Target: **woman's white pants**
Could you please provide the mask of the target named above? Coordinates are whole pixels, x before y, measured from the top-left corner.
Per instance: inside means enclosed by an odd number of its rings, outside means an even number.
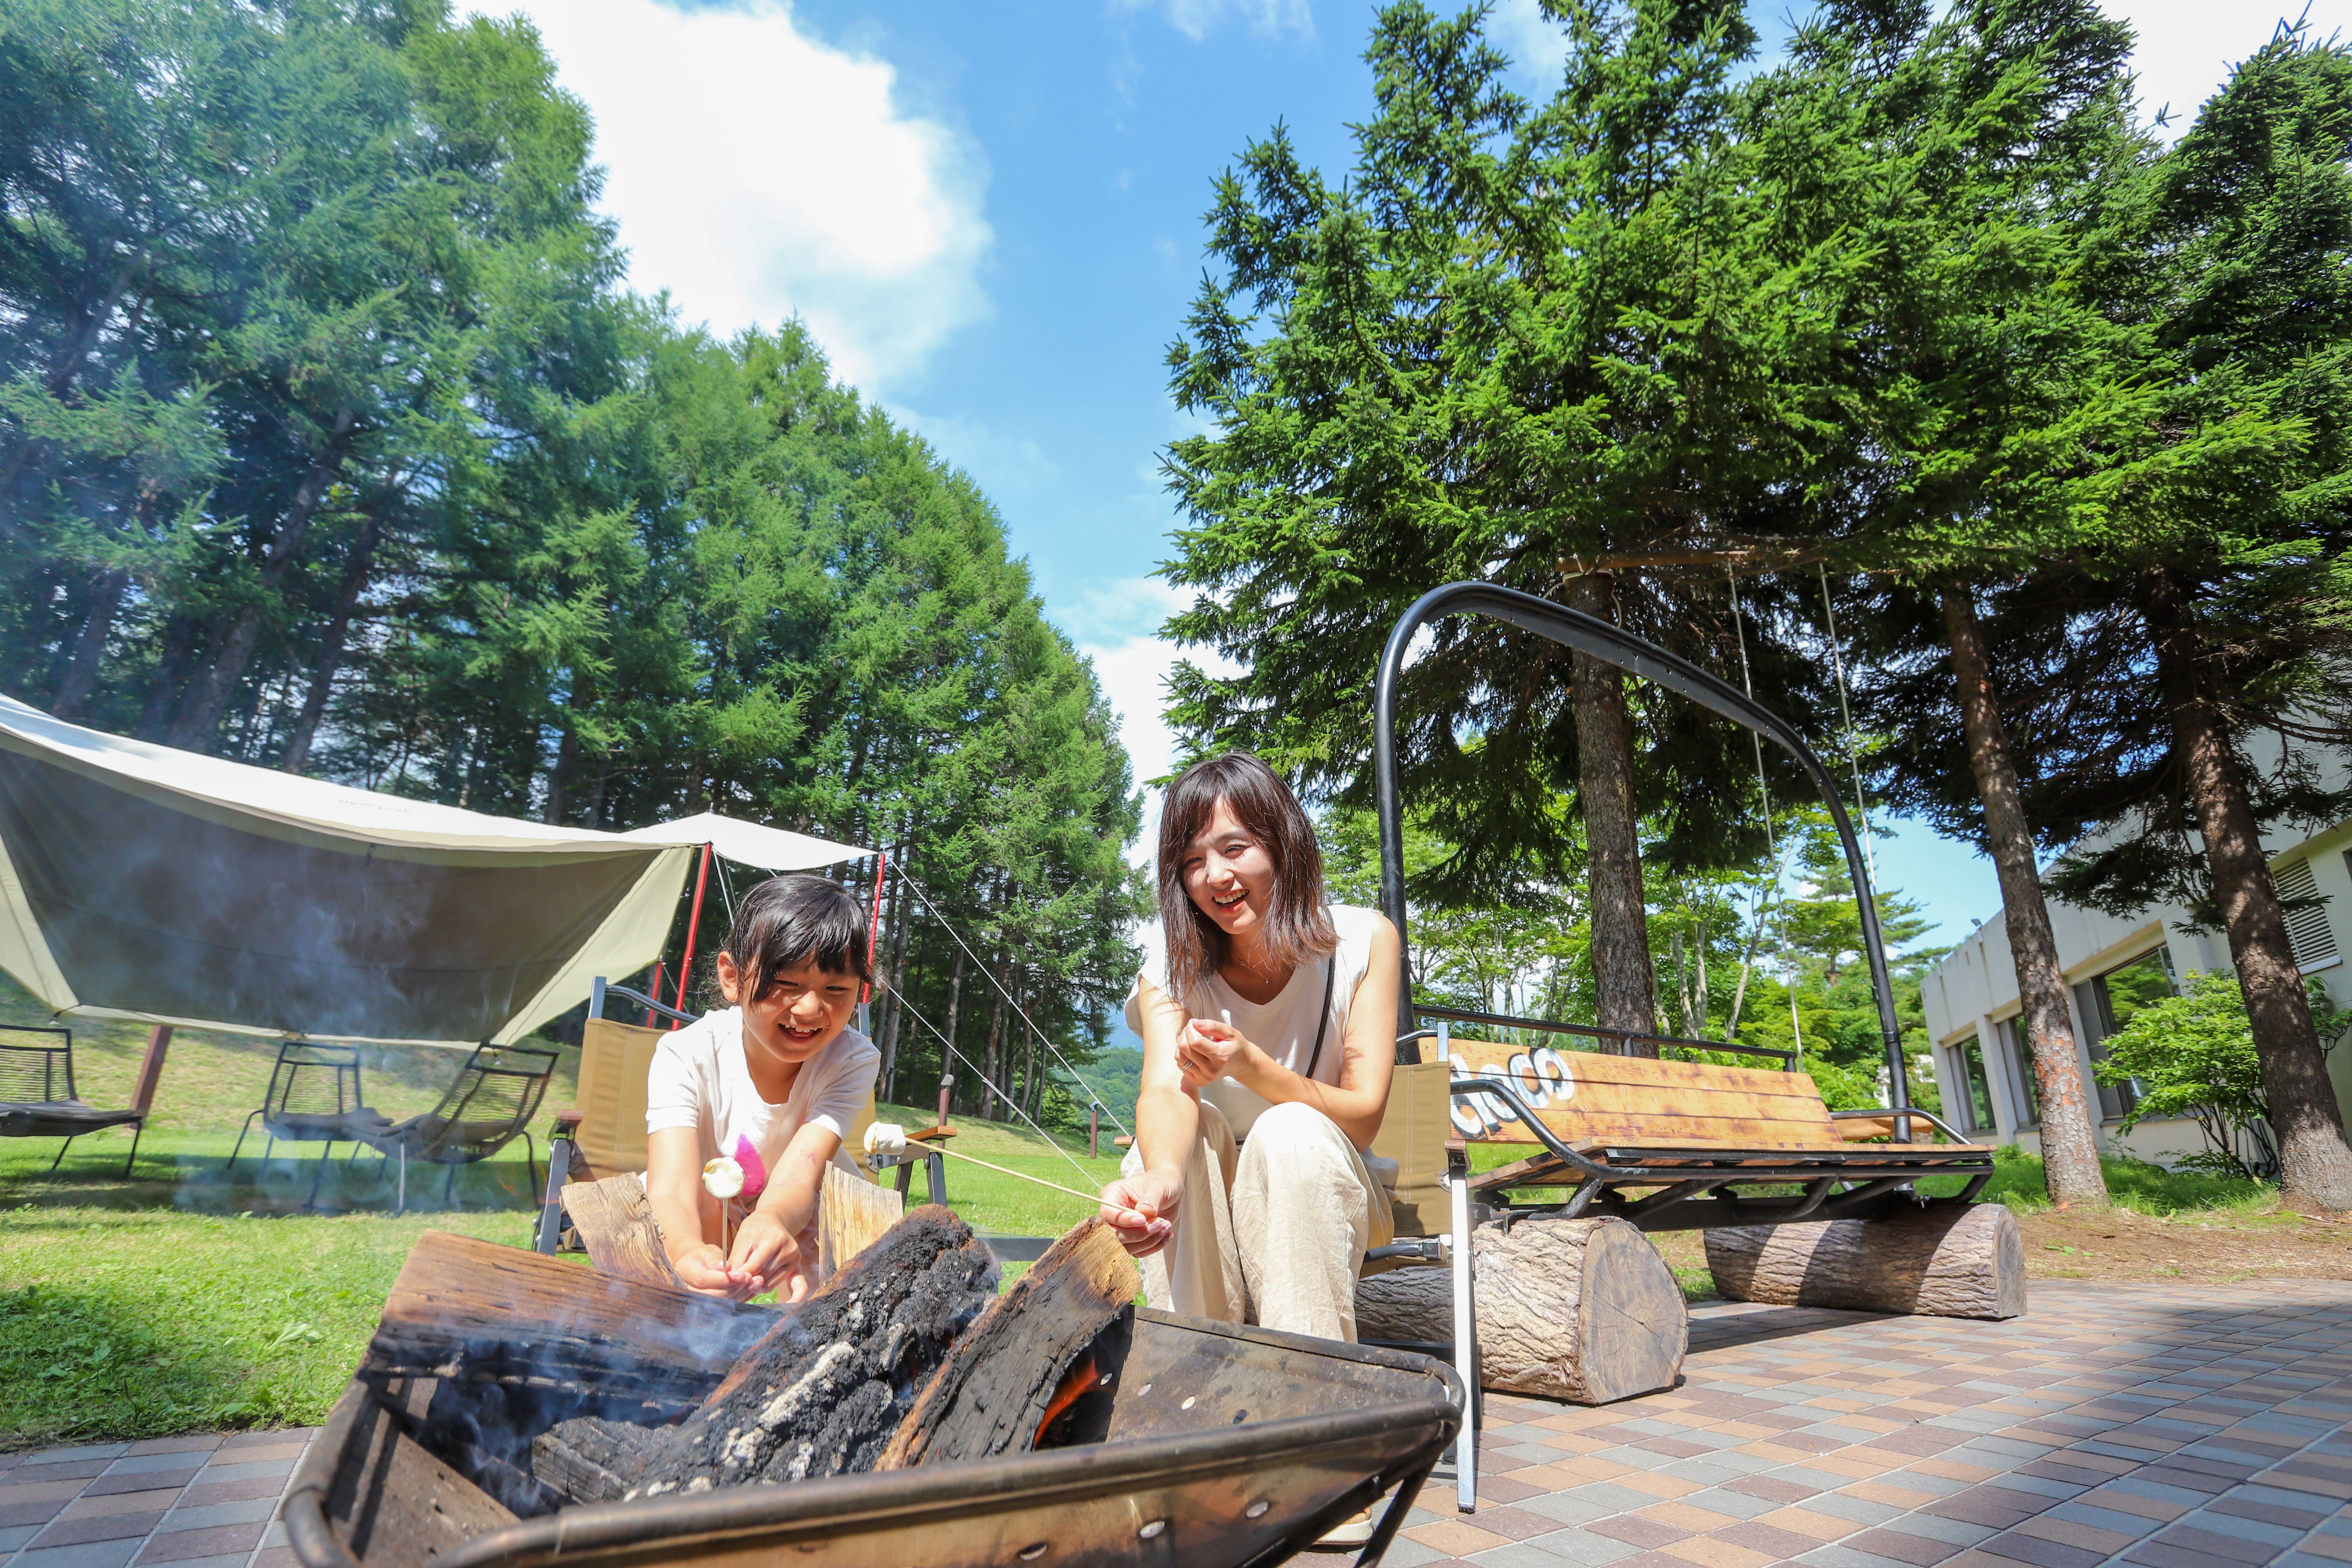
[[[1391,1202],[1345,1134],[1322,1112],[1296,1102],[1273,1106],[1257,1117],[1245,1142],[1237,1143],[1228,1120],[1213,1104],[1200,1102],[1200,1132],[1184,1163],[1182,1192],[1171,1244],[1141,1263],[1146,1299],[1153,1307],[1216,1321],[1251,1324],[1352,1342],[1357,1339],[1353,1291],[1365,1250],[1394,1240]],[[1121,1170],[1130,1177],[1142,1170],[1140,1148],[1129,1148]]]

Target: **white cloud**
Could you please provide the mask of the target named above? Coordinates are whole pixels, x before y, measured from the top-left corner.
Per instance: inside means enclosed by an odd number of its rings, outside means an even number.
[[[1312,39],[1315,33],[1309,0],[1116,0],[1114,9],[1122,13],[1150,10],[1163,13],[1170,25],[1195,43],[1202,42],[1229,17],[1238,18],[1255,33],[1271,37],[1292,32],[1306,39]]]
[[[1563,26],[1542,16],[1536,0],[1500,0],[1489,16],[1486,26],[1487,39],[1511,58],[1514,72],[1534,91],[1546,95],[1558,89],[1569,50]]]
[[[2305,0],[2284,0],[2284,11],[2263,5],[2221,5],[2208,0],[2102,0],[2101,9],[2110,17],[2132,23],[2139,37],[2132,67],[2139,78],[2138,95],[2144,114],[2151,116],[2168,103],[2172,113],[2167,133],[2174,137],[2186,131],[2201,104],[2221,87],[2229,68],[2260,49],[2269,40],[2281,18],[2305,15]],[[2321,38],[2352,23],[2352,0],[2309,0],[2310,35]]]
[[[1048,610],[1052,619],[1070,636],[1091,663],[1118,721],[1138,781],[1163,776],[1172,770],[1178,752],[1176,736],[1162,716],[1167,699],[1166,682],[1179,658],[1186,658],[1215,674],[1234,674],[1240,667],[1203,648],[1181,649],[1156,635],[1166,617],[1190,604],[1190,595],[1156,578],[1129,576],[1087,590],[1075,604]],[[1150,864],[1156,841],[1160,791],[1148,789],[1143,829],[1129,855],[1137,864]]]
[[[950,335],[990,309],[977,275],[992,237],[982,214],[986,163],[968,137],[899,103],[889,63],[821,44],[800,30],[785,0],[744,0],[735,6],[681,11],[654,0],[520,0],[557,63],[560,82],[584,100],[596,119],[596,157],[609,171],[603,205],[619,223],[634,287],[646,293],[668,289],[683,318],[721,334],[803,316],[832,358],[836,373],[870,393],[913,381]]]

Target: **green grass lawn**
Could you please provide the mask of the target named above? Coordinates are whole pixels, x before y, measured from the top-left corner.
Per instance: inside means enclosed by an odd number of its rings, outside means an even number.
[[[131,1136],[118,1130],[78,1140],[57,1173],[47,1172],[57,1140],[0,1141],[0,1449],[153,1436],[236,1426],[314,1424],[322,1418],[361,1355],[407,1250],[425,1229],[445,1229],[514,1246],[530,1246],[538,1194],[520,1141],[488,1162],[459,1170],[445,1204],[443,1169],[411,1165],[408,1215],[394,1216],[392,1173],[371,1152],[319,1165],[317,1146],[284,1147],[265,1163],[258,1134],[229,1170],[236,1121],[261,1098],[275,1045],[185,1030],[173,1044],[158,1109],[130,1180],[121,1173]],[[947,1163],[950,1205],[982,1234],[1056,1236],[1091,1210],[1077,1200],[955,1159]],[[954,1147],[1083,1191],[1116,1174],[1116,1159],[1087,1160],[1077,1139],[1072,1163],[1026,1131],[962,1121]],[[452,1053],[393,1049],[370,1055],[368,1100],[395,1118],[429,1107],[461,1058]],[[126,1103],[144,1039],[143,1029],[75,1030],[83,1097],[97,1104]],[[553,1089],[535,1142],[543,1163],[547,1119],[570,1100],[568,1076]],[[927,1112],[884,1107],[883,1118],[921,1124]],[[320,1178],[317,1207],[306,1206],[314,1175]]]

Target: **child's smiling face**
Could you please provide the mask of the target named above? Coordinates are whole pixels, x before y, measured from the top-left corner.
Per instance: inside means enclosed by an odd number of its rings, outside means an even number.
[[[813,963],[783,967],[772,972],[761,996],[746,1000],[742,975],[731,954],[722,952],[717,957],[718,978],[725,999],[742,1009],[747,1037],[774,1060],[795,1065],[804,1062],[835,1038],[847,1024],[857,1002],[860,986],[856,975],[824,969]]]

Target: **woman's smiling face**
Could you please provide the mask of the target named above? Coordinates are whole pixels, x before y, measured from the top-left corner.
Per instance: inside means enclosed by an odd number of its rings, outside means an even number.
[[[1261,927],[1270,908],[1276,872],[1266,847],[1236,818],[1228,801],[1220,798],[1207,825],[1187,844],[1180,872],[1186,894],[1230,937],[1240,937]]]

